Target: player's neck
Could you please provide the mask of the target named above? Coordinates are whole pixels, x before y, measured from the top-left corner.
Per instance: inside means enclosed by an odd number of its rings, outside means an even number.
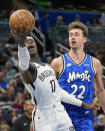
[[[31,61],[37,63],[41,63],[41,61],[39,55],[32,55],[31,57]]]
[[[83,51],[78,51],[70,50],[70,52],[68,53],[71,59],[73,59],[74,62],[78,64],[82,62],[80,61],[83,61],[85,57],[85,52]]]
[[[84,58],[85,54],[85,53],[83,49],[77,50],[71,49],[69,53],[69,55],[76,56],[74,57],[81,58],[83,56]]]

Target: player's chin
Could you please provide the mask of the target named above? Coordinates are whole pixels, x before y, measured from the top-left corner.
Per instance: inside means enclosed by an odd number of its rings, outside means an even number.
[[[35,52],[31,52],[33,51],[29,52],[30,56],[35,56]]]
[[[75,46],[71,46],[72,49],[77,49],[77,47]]]

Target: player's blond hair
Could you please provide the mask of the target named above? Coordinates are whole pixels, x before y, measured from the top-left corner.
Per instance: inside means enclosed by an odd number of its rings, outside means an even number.
[[[68,31],[72,31],[70,30],[77,28],[77,29],[81,29],[83,33],[84,38],[85,37],[88,37],[88,29],[86,25],[81,22],[78,22],[76,21],[69,24],[69,26]]]

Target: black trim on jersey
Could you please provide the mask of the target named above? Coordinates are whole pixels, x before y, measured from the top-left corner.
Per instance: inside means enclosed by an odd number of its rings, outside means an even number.
[[[32,117],[34,126],[34,131],[35,131],[35,124],[34,119],[36,111],[36,107],[33,113],[33,119]]]
[[[34,100],[35,106],[37,103],[34,95]],[[35,86],[31,83],[32,88],[35,90]]]
[[[70,57],[68,53],[67,54],[68,58],[76,65],[81,65],[86,59],[87,54],[85,52],[85,57],[84,58],[79,64],[75,63],[71,57]]]
[[[36,80],[37,76],[37,68],[36,66],[35,75],[35,79],[34,82]]]
[[[62,74],[64,70],[65,64],[64,57],[62,56],[61,55],[63,63],[63,67],[60,73],[59,74],[58,78],[56,79],[59,79]]]
[[[92,69],[93,69],[94,74],[96,74],[96,72],[93,66],[93,61],[92,56],[90,56]]]
[[[37,104],[37,102],[35,96],[34,97],[34,102],[36,106]]]
[[[31,83],[32,88],[35,90],[35,86]]]

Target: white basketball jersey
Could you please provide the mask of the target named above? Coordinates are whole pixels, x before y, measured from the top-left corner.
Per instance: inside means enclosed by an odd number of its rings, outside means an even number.
[[[43,106],[55,103],[59,101],[60,101],[59,91],[58,88],[60,88],[55,76],[55,74],[52,68],[48,65],[47,64],[43,65],[44,66],[35,63],[35,65],[37,69],[37,73],[36,80],[32,83],[34,84],[28,84],[28,87],[26,84],[26,86],[34,99],[34,101],[35,99],[38,106]]]
[[[32,83],[34,84],[26,84],[26,87],[30,93],[34,102],[36,101],[36,112],[34,109],[33,114],[33,120],[35,124],[35,131],[67,131],[71,130],[69,128],[73,126],[72,123],[63,106],[61,103],[60,96],[59,88],[60,88],[55,75],[54,71],[50,66],[46,64],[44,65],[40,65],[35,63],[36,69],[37,67],[37,71],[36,80]]]

